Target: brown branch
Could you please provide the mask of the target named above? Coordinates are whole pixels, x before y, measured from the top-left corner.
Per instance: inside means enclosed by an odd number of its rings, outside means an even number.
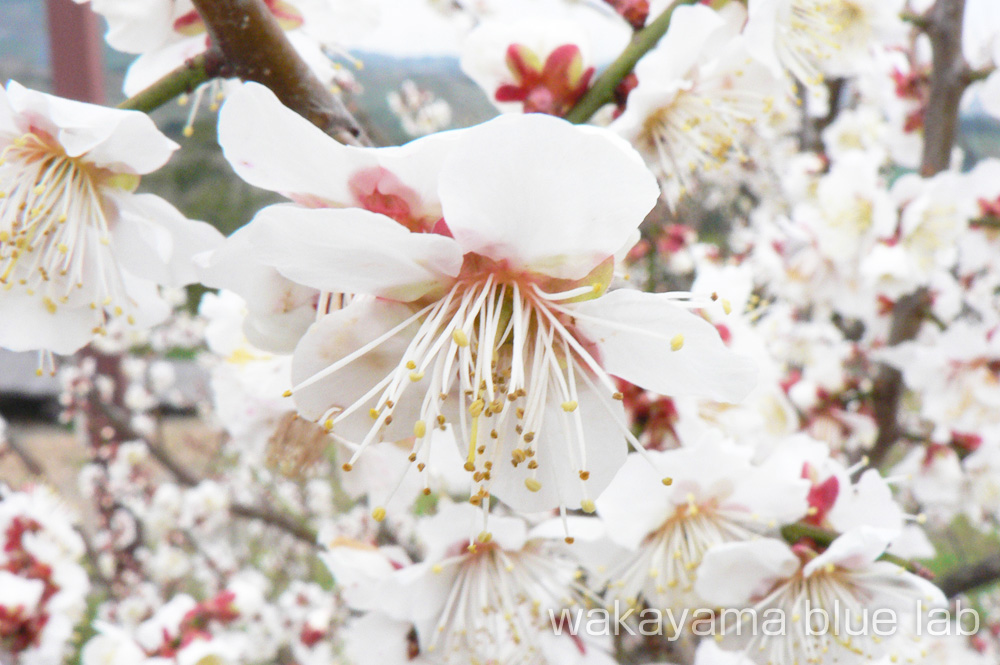
[[[194,5],[205,22],[213,44],[226,57],[228,73],[243,79],[260,83],[271,89],[283,104],[301,115],[340,142],[356,145],[368,145],[369,141],[363,129],[342,103],[313,73],[292,45],[287,36],[262,0],[193,0]]]
[[[950,598],[1000,580],[1000,552],[969,566],[961,568],[939,578],[937,582],[943,593]]]
[[[950,164],[952,148],[957,130],[959,102],[969,81],[969,69],[963,58],[961,45],[963,16],[965,0],[938,0],[927,15],[928,23],[925,29],[932,45],[932,70],[930,76],[930,93],[924,122],[924,145],[920,172],[923,177],[930,177],[948,168]]]
[[[41,465],[12,434],[8,434],[5,444],[19,459],[31,476],[44,476],[45,470]]]
[[[260,521],[279,529],[300,540],[314,547],[318,544],[316,532],[285,515],[265,508],[235,502],[230,504],[230,512],[236,516]],[[176,478],[181,484],[189,487],[197,485],[200,481],[198,477],[178,462],[163,447],[147,439],[146,444],[150,454]]]
[[[925,16],[926,24],[922,26],[930,40],[932,49],[932,70],[930,76],[930,90],[924,125],[924,142],[920,173],[928,178],[948,168],[958,124],[959,103],[963,93],[970,80],[968,67],[963,58],[961,47],[962,25],[965,0],[938,0]],[[898,419],[898,410],[904,388],[901,372],[883,363],[876,374],[872,393],[878,436],[869,456],[871,465],[879,466],[901,434]],[[930,294],[922,287],[914,293],[901,298],[894,307],[888,342],[889,347],[916,338],[930,305]]]

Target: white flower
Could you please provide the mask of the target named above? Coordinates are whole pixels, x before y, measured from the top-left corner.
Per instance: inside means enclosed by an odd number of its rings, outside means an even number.
[[[482,519],[482,511],[467,504],[447,504],[433,517],[423,520],[418,526],[419,538],[428,550],[423,562],[399,569],[369,590],[367,601],[359,603],[397,620],[409,621],[415,626],[421,652],[436,662],[452,664],[474,662],[534,662],[538,658],[540,635],[550,629],[549,613],[580,601],[583,591],[577,582],[577,563],[558,549],[562,544],[529,530],[522,518],[491,516],[489,529],[470,539],[469,524]],[[544,523],[539,529],[550,531]]]
[[[763,532],[800,518],[806,513],[808,484],[796,475],[776,473],[774,468],[752,465],[748,459],[750,451],[728,443],[705,442],[699,445],[644,456],[632,455],[596,502],[598,514],[604,522],[610,539],[628,550],[607,573],[610,594],[630,604],[643,600],[651,607],[679,609],[696,605],[699,599],[692,591],[703,555],[717,544],[749,538],[754,532]],[[666,487],[658,479],[668,473],[674,481]]]
[[[727,160],[743,156],[739,146],[749,126],[771,110],[774,81],[768,71],[749,57],[739,33],[744,17],[738,7],[730,5],[722,14],[703,6],[680,6],[674,11],[668,31],[655,48],[641,59],[635,69],[639,85],[630,93],[625,111],[610,127],[634,144],[655,167],[663,180],[666,197],[675,201],[690,184],[692,174],[721,167]]]
[[[725,608],[750,608],[753,612],[723,613],[723,648],[741,649],[757,663],[860,663],[893,651],[892,641],[875,633],[872,618],[875,610],[884,610],[893,616],[892,636],[908,634],[917,610],[945,605],[944,595],[933,584],[891,562],[878,560],[890,543],[891,532],[862,526],[838,537],[821,554],[807,544],[792,547],[780,540],[764,539],[720,545],[706,553],[695,588],[702,597]],[[782,630],[761,630],[761,624],[769,618],[781,617]],[[756,631],[749,621],[758,622]]]
[[[367,294],[316,321],[295,350],[292,392],[300,413],[360,446],[345,468],[349,468],[366,446],[379,440],[414,439],[411,462],[423,468],[429,429],[451,423],[460,437],[478,503],[493,493],[519,509],[543,509],[558,505],[582,506],[604,487],[624,458],[627,429],[612,374],[659,392],[700,394],[723,400],[739,400],[753,386],[752,364],[727,350],[713,326],[678,305],[676,296],[621,290],[605,294],[614,266],[614,255],[628,241],[658,195],[655,181],[632,150],[604,130],[576,127],[548,115],[504,116],[471,129],[420,139],[396,151],[353,151],[362,161],[405,164],[406,180],[384,167],[361,169],[411,196],[412,205],[396,194],[380,195],[377,186],[367,200],[397,218],[357,208],[338,209],[279,205],[263,209],[245,231],[256,258],[293,280],[327,292]],[[223,109],[221,140],[238,171],[308,201],[345,201],[347,184],[359,178],[331,179],[330,169],[350,170],[350,162],[324,163],[346,153],[326,136],[283,107],[263,87],[249,85]],[[244,140],[259,126],[268,126],[267,140],[251,144]]]
[[[905,0],[751,0],[749,4],[749,19],[744,33],[751,52],[778,75],[785,68],[800,82],[811,86],[822,82],[824,73],[839,75],[858,73],[869,61],[872,47],[904,33],[899,15]]]
[[[106,108],[63,99],[27,89],[12,81],[0,95],[0,299],[0,345],[16,350],[42,349],[69,354],[87,343],[94,334],[102,332],[110,318],[124,318],[131,324],[149,325],[166,316],[168,309],[156,294],[155,283],[181,285],[196,280],[189,258],[195,252],[214,248],[222,236],[207,224],[190,221],[157,195],[133,193],[140,176],[161,167],[177,146],[158,131],[150,119],[141,113]]]

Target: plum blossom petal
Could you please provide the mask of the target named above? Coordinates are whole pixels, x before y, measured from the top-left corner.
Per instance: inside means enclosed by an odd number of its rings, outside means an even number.
[[[539,114],[530,114],[522,117],[504,116],[465,134],[442,170],[439,190],[446,224],[465,252],[474,252],[509,265],[512,269],[528,270],[558,278],[579,279],[621,248],[659,197],[656,181],[635,151],[622,140],[602,129],[574,127],[563,120]]]
[[[765,538],[751,541],[726,543],[712,548],[705,556],[700,567],[700,573],[695,583],[697,593],[710,602],[720,606],[745,607],[755,598],[760,596],[777,580],[789,577],[799,568],[799,560],[785,542],[775,539]]]
[[[277,205],[262,210],[254,220],[251,240],[258,258],[273,266],[286,277],[304,285],[331,292],[364,293],[405,301],[414,300],[449,283],[458,273],[462,263],[461,251],[455,241],[440,235],[411,233],[390,218],[360,209],[302,209],[289,205]]]
[[[571,305],[578,329],[598,347],[601,361],[608,372],[645,388],[665,394],[689,394],[703,396],[721,401],[738,402],[753,389],[756,379],[756,367],[751,359],[734,353],[725,346],[714,326],[676,304],[666,294],[652,294],[622,289],[611,292],[600,298]]]

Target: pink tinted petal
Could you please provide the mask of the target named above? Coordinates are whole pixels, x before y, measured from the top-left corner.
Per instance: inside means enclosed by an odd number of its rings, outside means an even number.
[[[622,247],[655,203],[660,192],[654,178],[637,154],[626,142],[602,129],[576,127],[560,119],[540,114],[503,116],[465,132],[441,172],[440,191],[445,220],[465,252],[476,252],[519,269],[525,269],[560,278],[581,278]]]
[[[856,569],[863,568],[872,563],[885,552],[894,534],[891,530],[862,526],[845,533],[836,538],[824,552],[805,565],[803,572],[807,577],[831,564],[839,568]]]
[[[462,261],[461,250],[453,240],[439,235],[411,233],[394,221],[384,216],[357,209],[304,209],[290,205],[277,205],[263,209],[250,224],[249,238],[257,260],[274,267],[287,278],[304,285],[337,293],[369,294],[404,301],[414,300],[434,290],[448,286],[461,267]]]
[[[324,133],[307,120],[284,106],[268,88],[255,83],[246,83],[228,97],[219,113],[219,142],[226,158],[240,177],[252,185],[280,193],[305,205],[336,207],[354,205],[347,183],[354,172],[378,166],[375,151],[342,145]]]
[[[694,591],[709,602],[721,607],[745,607],[766,592],[775,582],[790,577],[799,568],[799,560],[786,543],[778,539],[764,538],[752,541],[727,543],[712,547],[705,555],[700,565]]]
[[[137,111],[126,111],[61,98],[30,90],[12,81],[7,86],[8,99],[13,109],[28,118],[37,119],[40,128],[51,133],[70,157],[81,156],[88,162],[115,172],[139,174],[150,173],[166,163],[170,156],[179,146],[162,134],[148,116]]]
[[[600,298],[571,305],[572,309],[582,315],[576,321],[577,329],[598,347],[602,364],[608,372],[647,389],[668,395],[690,395],[707,397],[721,401],[738,402],[752,390],[756,382],[757,367],[752,360],[732,352],[724,344],[714,326],[691,312],[674,304],[668,296],[622,289],[611,292]]]

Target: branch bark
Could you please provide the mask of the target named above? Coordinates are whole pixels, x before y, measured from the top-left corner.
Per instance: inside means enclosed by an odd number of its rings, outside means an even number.
[[[220,75],[225,59],[217,49],[212,48],[207,51],[194,57],[143,90],[118,105],[120,109],[136,110],[148,113],[184,93],[189,93],[202,84]]]
[[[206,24],[213,44],[226,57],[228,73],[243,79],[260,83],[271,89],[283,104],[301,115],[340,142],[356,145],[370,145],[364,130],[343,104],[313,73],[294,48],[285,33],[262,0],[193,0],[194,5]]]
[[[924,28],[932,45],[932,67],[929,98],[924,125],[924,143],[920,172],[923,177],[930,177],[949,168],[958,122],[959,104],[964,91],[971,79],[961,51],[962,23],[965,0],[938,0],[924,18]],[[898,410],[904,388],[901,372],[883,363],[875,377],[873,389],[873,403],[878,431],[877,439],[869,455],[870,462],[874,467],[883,462],[901,432],[898,420]],[[916,338],[930,305],[930,296],[926,289],[920,289],[897,302],[893,311],[888,344],[892,346]]]
[[[996,582],[1000,577],[1000,553],[989,556],[970,566],[959,569],[939,578],[938,585],[946,596],[950,598],[988,584]]]

